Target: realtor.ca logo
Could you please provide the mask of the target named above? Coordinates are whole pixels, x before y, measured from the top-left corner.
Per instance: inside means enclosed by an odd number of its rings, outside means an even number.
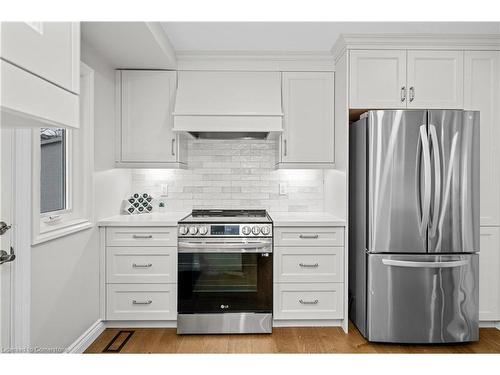
[[[63,353],[65,350],[65,348],[61,348],[41,347],[32,347],[28,348],[2,348],[0,349],[1,353],[7,354],[12,353],[12,354],[17,353],[22,353],[26,354],[33,353]]]

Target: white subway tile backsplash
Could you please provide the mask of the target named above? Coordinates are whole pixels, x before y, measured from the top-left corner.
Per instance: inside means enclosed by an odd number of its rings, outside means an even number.
[[[167,210],[182,210],[196,208],[263,208],[274,211],[302,212],[307,211],[322,211],[324,203],[323,170],[274,170],[277,145],[275,141],[260,141],[238,140],[225,141],[219,140],[189,140],[188,145],[188,170],[132,170],[132,185],[133,191],[150,193],[154,198],[159,198],[161,193],[161,184],[168,184],[169,195],[161,198],[167,204]],[[279,183],[287,183],[288,195],[279,195]]]

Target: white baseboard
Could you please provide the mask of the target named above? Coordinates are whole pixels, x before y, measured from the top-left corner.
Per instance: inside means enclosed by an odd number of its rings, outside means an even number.
[[[343,319],[335,319],[333,320],[273,320],[273,327],[342,327]]]
[[[83,353],[97,338],[101,333],[105,330],[106,326],[105,322],[99,319],[93,324],[76,340],[68,347],[66,348],[65,353]]]
[[[480,321],[479,323],[479,327],[482,328],[496,328],[500,330],[500,321]]]
[[[177,320],[169,321],[146,321],[140,320],[136,321],[128,320],[121,321],[104,321],[105,328],[177,328]]]

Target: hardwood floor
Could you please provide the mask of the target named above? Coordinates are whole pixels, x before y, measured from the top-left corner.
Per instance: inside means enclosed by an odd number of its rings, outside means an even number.
[[[369,343],[361,336],[354,326],[350,325],[348,334],[344,333],[340,327],[274,328],[272,335],[188,335],[178,336],[175,329],[165,328],[129,329],[134,332],[119,353],[123,354],[130,353],[465,353],[500,353],[500,330],[493,328],[480,328],[480,341],[474,343],[451,345],[402,345]],[[84,353],[102,353],[118,332],[125,329],[106,329]]]

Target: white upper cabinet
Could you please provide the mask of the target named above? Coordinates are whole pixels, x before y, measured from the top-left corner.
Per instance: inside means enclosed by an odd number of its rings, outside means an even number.
[[[419,108],[456,109],[463,108],[463,63],[464,55],[463,51],[439,51],[417,50],[409,50],[407,53],[407,81],[408,93],[407,108]]]
[[[2,127],[19,128],[43,127],[79,128],[79,101],[78,97],[80,77],[80,23],[62,22],[1,22],[0,27],[0,58],[1,80],[0,107]]]
[[[332,167],[334,162],[334,72],[284,72],[282,76],[282,88],[284,119],[284,131],[282,135],[278,168],[325,168]]]
[[[350,108],[368,108],[372,109],[389,108],[406,108],[406,50],[352,50],[350,54]]]
[[[480,174],[480,225],[485,226],[493,226],[500,225],[500,170],[498,164],[500,157],[500,150],[497,143],[500,138],[500,51],[465,51],[464,96],[464,108],[470,110],[480,110],[480,163],[481,167]]]
[[[464,67],[464,51],[408,50],[351,50],[350,55],[350,108],[375,109],[387,109],[410,108],[431,109],[435,108],[444,109],[463,108],[464,83],[463,79]]]
[[[63,22],[3,22],[1,26],[1,55],[3,59],[52,83],[74,93],[79,93],[80,36],[80,28],[79,23]]]
[[[177,167],[176,163],[183,163],[183,145],[179,145],[180,138],[173,131],[173,122],[172,113],[175,96],[177,77],[177,72],[171,71],[136,70],[123,70],[118,72],[119,90],[119,111],[121,115],[118,127],[119,136],[118,138],[117,167]]]

